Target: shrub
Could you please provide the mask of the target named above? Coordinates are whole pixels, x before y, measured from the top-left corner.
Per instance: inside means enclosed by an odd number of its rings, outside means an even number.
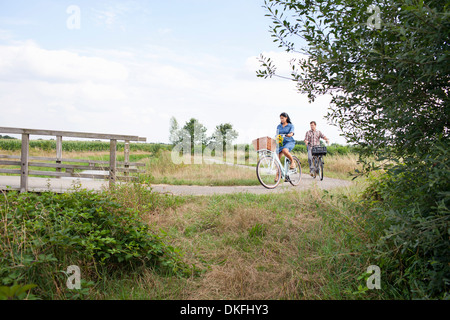
[[[386,174],[375,179],[366,191],[366,202],[385,224],[384,236],[380,237],[376,246],[380,262],[380,267],[385,269],[384,273],[390,275],[390,281],[407,293],[412,298],[425,298],[434,299],[449,298],[448,294],[450,281],[450,257],[449,253],[450,243],[449,239],[450,233],[450,167],[448,142],[444,142],[433,153],[422,156],[420,161],[410,158],[392,167]]]
[[[165,244],[162,237],[152,232],[147,225],[139,220],[138,212],[134,209],[119,205],[109,194],[78,190],[76,192],[63,194],[44,193],[40,194],[19,194],[12,191],[0,199],[1,231],[0,277],[4,286],[20,283],[32,283],[38,285],[37,294],[44,298],[50,298],[59,290],[57,286],[65,287],[53,279],[63,276],[59,270],[64,270],[70,265],[77,265],[84,270],[83,274],[94,280],[99,279],[112,272],[125,272],[141,267],[151,267],[160,272],[167,272],[182,275],[192,272],[181,260],[181,254],[177,249]]]

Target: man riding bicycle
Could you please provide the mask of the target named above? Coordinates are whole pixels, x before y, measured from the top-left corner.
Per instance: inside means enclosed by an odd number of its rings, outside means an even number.
[[[329,139],[324,135],[320,131],[316,130],[316,122],[311,120],[310,124],[311,130],[307,131],[305,137],[305,143],[307,147],[308,155],[308,162],[310,170],[310,176],[314,176],[313,170],[312,155],[312,147],[316,146],[320,146],[320,140],[321,138],[325,140],[326,140],[327,144],[329,144]]]

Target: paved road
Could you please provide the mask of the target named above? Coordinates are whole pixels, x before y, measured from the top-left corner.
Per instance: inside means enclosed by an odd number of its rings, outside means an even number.
[[[338,187],[343,187],[350,186],[353,182],[343,180],[327,178],[325,177],[323,181],[319,181],[307,175],[302,175],[302,181],[298,186],[294,187],[288,183],[281,184],[275,189],[267,189],[261,186],[213,186],[161,185],[150,185],[153,191],[161,193],[167,193],[177,195],[201,195],[224,194],[247,192],[257,194],[262,194],[277,193],[294,190],[304,190],[309,188],[315,184],[322,189],[330,189]],[[59,193],[73,190],[74,185],[80,185],[82,189],[97,190],[108,187],[108,182],[103,180],[75,179],[52,179],[29,177],[29,191],[41,192],[50,190]],[[19,189],[20,183],[20,176],[0,176],[0,190],[5,190],[11,188]]]

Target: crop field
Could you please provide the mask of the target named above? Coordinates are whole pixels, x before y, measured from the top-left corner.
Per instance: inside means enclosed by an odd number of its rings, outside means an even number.
[[[69,140],[67,141],[63,141],[62,145],[63,151],[70,152],[85,152],[108,151],[110,150],[110,144],[106,141],[81,141]],[[161,149],[169,149],[168,145],[153,143],[130,143],[130,150],[135,151],[156,152]],[[30,149],[46,151],[56,150],[56,140],[30,140]],[[21,151],[21,139],[0,139],[0,151],[6,150],[7,151]],[[124,142],[117,142],[117,151],[124,151]]]

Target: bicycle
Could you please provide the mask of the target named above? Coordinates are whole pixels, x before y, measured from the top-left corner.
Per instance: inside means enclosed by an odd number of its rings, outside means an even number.
[[[323,158],[327,153],[327,149],[326,147],[314,146],[311,150],[312,157],[313,173],[313,177],[314,179],[318,175],[321,181],[323,180],[323,169],[324,163]]]
[[[259,182],[266,188],[271,189],[275,189],[283,178],[286,182],[290,182],[293,186],[297,186],[301,180],[301,167],[299,159],[295,156],[292,157],[296,165],[294,169],[290,169],[290,161],[286,156],[283,167],[280,160],[274,149],[276,148],[272,142],[271,144],[257,151],[260,159],[257,164],[256,171]]]

